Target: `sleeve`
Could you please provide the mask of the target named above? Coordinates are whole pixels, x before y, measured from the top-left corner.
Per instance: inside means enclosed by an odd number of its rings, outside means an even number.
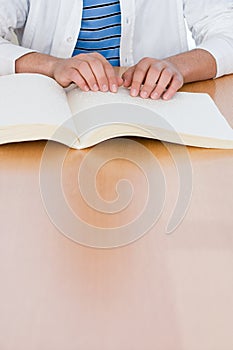
[[[33,51],[29,49],[21,47],[16,44],[11,43],[14,31],[20,30],[22,31],[24,27],[29,9],[29,1],[25,0],[0,0],[0,75],[11,74],[15,72],[15,61],[20,57],[28,53]]]
[[[216,61],[217,67],[217,77],[227,74],[233,73],[233,0],[184,0],[184,13],[188,26],[192,33],[193,38],[195,41],[198,48],[206,50],[212,54]]]

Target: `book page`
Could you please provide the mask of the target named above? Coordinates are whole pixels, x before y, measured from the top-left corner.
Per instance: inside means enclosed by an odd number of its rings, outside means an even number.
[[[22,125],[59,125],[71,116],[70,108],[67,102],[66,94],[63,88],[52,79],[43,75],[26,73],[24,74],[16,74],[0,77],[0,130],[11,126]]]
[[[110,125],[123,125],[120,132],[121,135],[126,134],[132,134],[132,125],[136,126],[135,135],[140,135],[139,129],[142,129],[141,135],[150,137],[159,138],[155,130],[165,130],[172,134],[185,135],[189,137],[189,144],[192,143],[192,136],[201,141],[201,138],[226,140],[231,142],[231,148],[233,145],[233,131],[208,94],[178,92],[170,101],[145,99],[138,97],[134,98],[129,95],[129,91],[124,88],[120,88],[117,94],[112,93],[92,92],[83,92],[76,88],[70,90],[67,94],[68,101],[73,115],[74,115],[77,132],[80,138],[86,134],[91,133],[92,137],[91,143],[95,143],[94,136],[94,130],[105,127],[107,134],[100,136],[104,139],[115,136],[115,126],[111,135]],[[127,131],[127,124],[130,125],[130,132]],[[195,140],[195,146],[199,143]]]

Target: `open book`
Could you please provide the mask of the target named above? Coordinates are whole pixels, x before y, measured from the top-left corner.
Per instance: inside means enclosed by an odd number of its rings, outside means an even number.
[[[125,88],[120,88],[118,93],[84,92],[74,86],[64,89],[52,79],[38,74],[16,74],[0,77],[0,144],[14,142],[43,139],[58,141],[70,147],[80,149],[91,146],[107,139],[120,136],[137,136],[157,139],[165,141],[188,145],[212,148],[233,148],[233,131],[208,94],[178,92],[171,101],[155,100],[144,100],[140,97],[134,98],[129,95],[129,91]]]

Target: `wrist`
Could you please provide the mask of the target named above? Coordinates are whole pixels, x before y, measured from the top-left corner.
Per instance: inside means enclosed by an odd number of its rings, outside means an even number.
[[[56,65],[56,64],[62,59],[51,56],[48,56],[43,64],[43,67],[41,67],[41,73],[46,75],[52,78],[54,78],[54,73]]]
[[[15,72],[18,73],[37,73],[45,75],[53,78],[54,76],[54,71],[56,63],[62,59],[58,58],[48,55],[35,52],[32,52],[18,58],[15,63]]]
[[[201,49],[196,48],[190,51],[166,58],[166,60],[174,65],[179,71],[183,75],[185,83],[204,80],[211,79],[215,77],[217,72],[217,67],[216,62],[214,58],[208,51]]]

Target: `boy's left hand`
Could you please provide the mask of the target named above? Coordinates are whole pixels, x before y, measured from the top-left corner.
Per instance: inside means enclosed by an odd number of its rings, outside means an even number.
[[[127,69],[122,76],[125,87],[130,87],[130,92],[131,96],[135,97],[139,95],[143,98],[147,98],[158,99],[161,97],[166,100],[167,100],[173,97],[179,88],[181,88],[184,82],[184,79],[180,71],[170,62],[166,60],[159,60],[152,58],[144,58],[135,65]]]

